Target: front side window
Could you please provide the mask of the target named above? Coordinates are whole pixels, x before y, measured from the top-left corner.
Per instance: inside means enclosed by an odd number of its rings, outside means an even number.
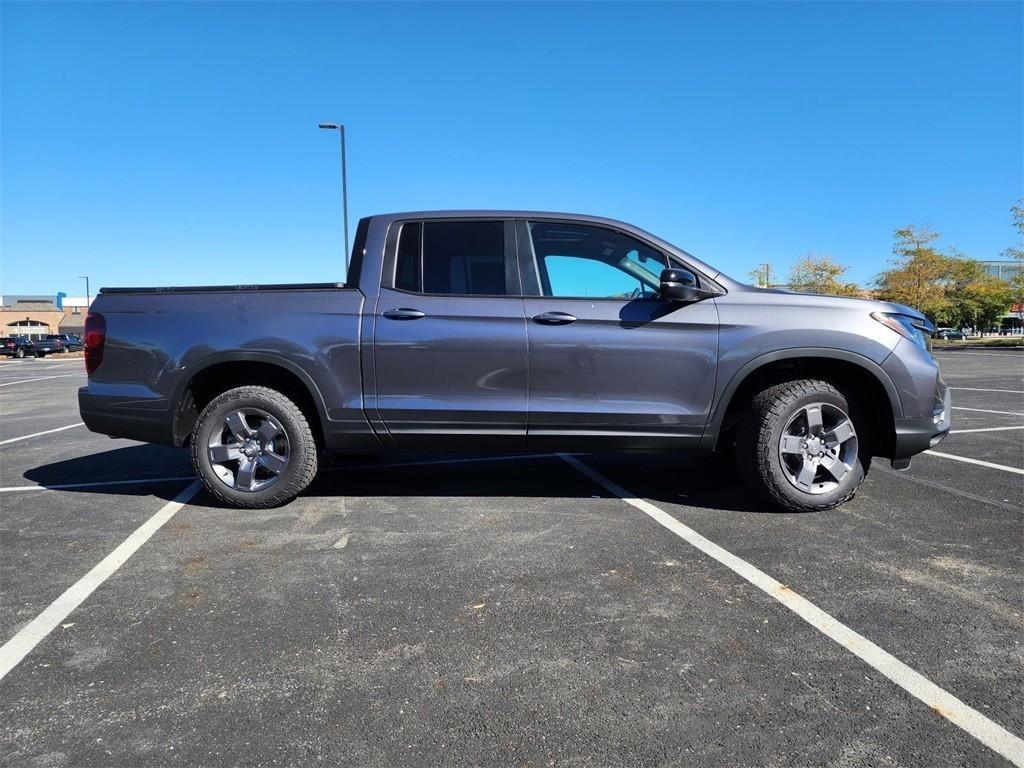
[[[479,295],[505,295],[507,291],[506,281],[504,221],[428,221],[404,223],[400,232],[394,286],[402,290],[432,294]]]
[[[656,296],[660,286],[660,274],[669,264],[665,255],[632,237],[610,229],[582,224],[551,222],[530,222],[530,233],[543,295],[557,297],[632,299]]]

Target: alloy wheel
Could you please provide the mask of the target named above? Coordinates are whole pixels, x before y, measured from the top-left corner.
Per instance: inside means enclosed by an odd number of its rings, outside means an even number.
[[[787,422],[779,442],[780,460],[784,473],[791,484],[802,492],[818,495],[833,491],[853,468],[858,456],[858,440],[852,420],[842,409],[829,403],[818,402],[802,406]]]
[[[250,492],[261,491],[276,483],[289,465],[290,446],[288,437],[281,423],[266,411],[256,408],[243,408],[230,411],[224,417],[219,428],[213,429],[208,444],[208,456],[213,469],[220,480],[233,489]]]

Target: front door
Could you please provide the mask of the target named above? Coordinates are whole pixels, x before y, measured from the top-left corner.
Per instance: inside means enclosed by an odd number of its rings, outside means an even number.
[[[712,299],[686,304],[672,303],[657,296],[662,268],[687,266],[632,236],[606,227],[577,223],[540,220],[520,223],[521,263],[536,286],[538,296],[525,298],[530,363],[528,445],[539,448],[572,446],[575,438],[588,447],[601,442],[611,449],[628,447],[660,449],[699,440],[707,421],[714,393],[718,350],[718,311]]]
[[[375,406],[378,418],[401,447],[461,449],[517,449],[525,446],[527,391],[527,337],[511,221],[468,219],[401,222],[397,237],[389,238],[390,248],[374,317]]]

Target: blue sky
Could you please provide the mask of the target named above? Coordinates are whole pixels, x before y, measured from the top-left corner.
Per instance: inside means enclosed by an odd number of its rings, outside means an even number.
[[[968,256],[993,259],[1014,240],[1008,208],[1022,192],[1022,5],[1017,2],[553,4],[4,3],[2,7],[2,293],[83,293],[78,275],[89,274],[94,285],[282,282],[340,279],[342,270],[337,136],[316,130],[320,120],[348,123],[351,221],[373,212],[427,208],[528,208],[579,211],[626,219],[660,235],[738,278],[764,260],[782,271],[806,253],[829,254],[850,267],[849,278],[863,282],[886,266],[893,229],[911,223],[930,225]]]

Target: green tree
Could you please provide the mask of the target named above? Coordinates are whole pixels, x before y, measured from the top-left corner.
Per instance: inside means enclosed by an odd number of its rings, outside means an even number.
[[[768,288],[772,286],[772,275],[773,271],[771,265],[767,264],[761,264],[755,269],[748,271],[747,276],[751,284],[757,287]]]
[[[895,231],[893,252],[892,267],[878,275],[875,280],[879,298],[914,307],[934,320],[949,311],[950,305],[947,290],[952,265],[950,258],[933,246],[939,235],[926,228],[910,226]]]
[[[792,290],[809,293],[843,296],[859,296],[862,290],[854,283],[845,282],[841,280],[848,268],[834,261],[828,256],[817,257],[809,255],[801,259],[792,267],[789,278],[789,286]]]

